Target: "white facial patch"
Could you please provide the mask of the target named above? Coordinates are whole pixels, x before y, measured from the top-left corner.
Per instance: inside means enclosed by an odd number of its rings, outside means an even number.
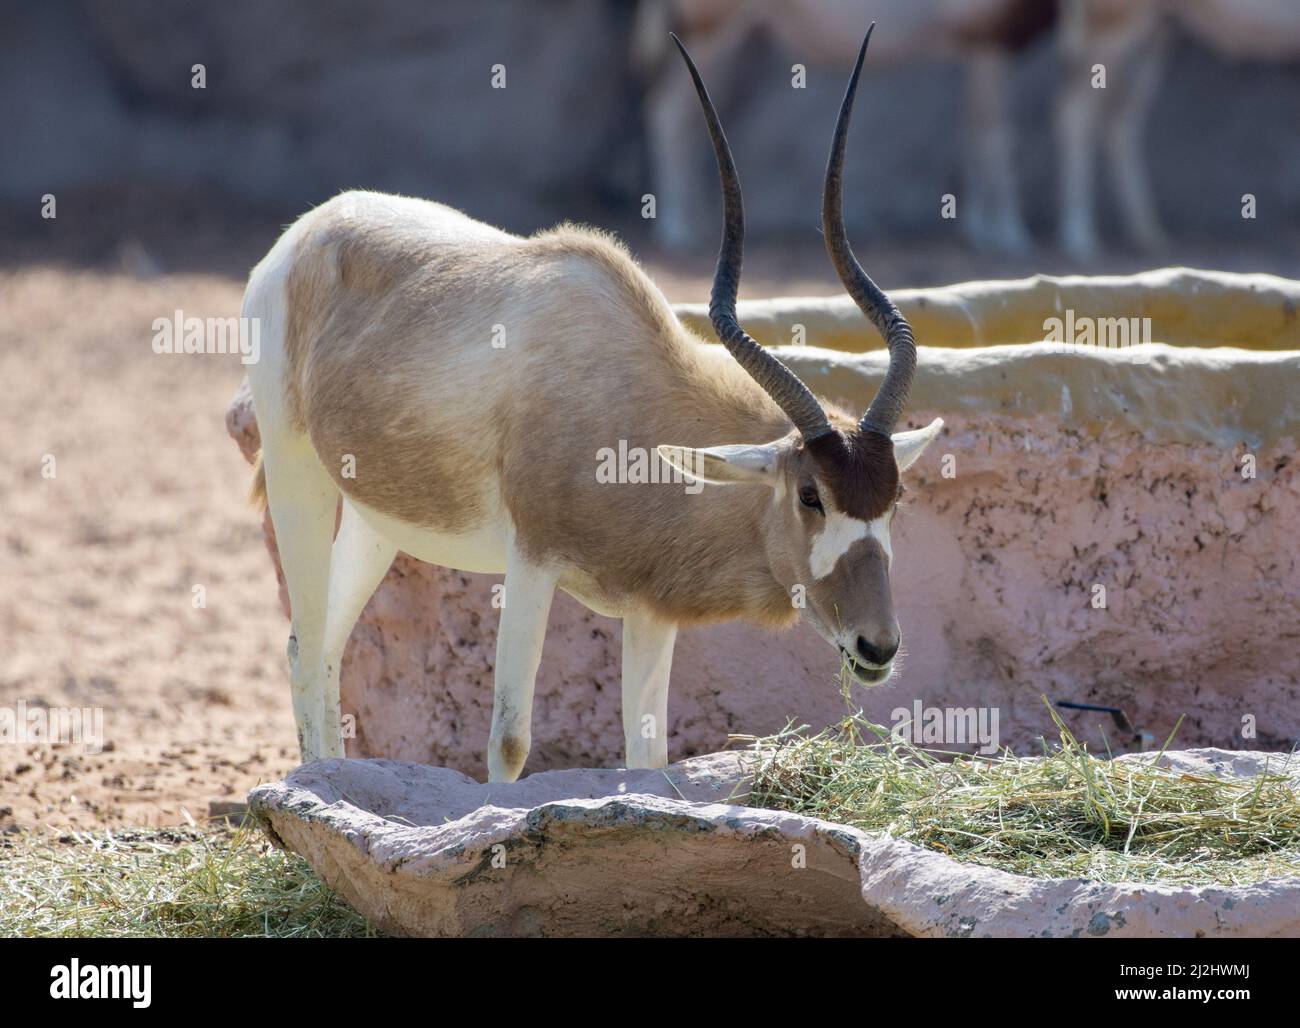
[[[826,526],[815,540],[810,559],[810,566],[813,577],[818,580],[829,575],[842,556],[859,540],[869,535],[880,544],[888,560],[892,558],[889,530],[890,513],[869,522],[848,516],[828,507],[825,514]]]

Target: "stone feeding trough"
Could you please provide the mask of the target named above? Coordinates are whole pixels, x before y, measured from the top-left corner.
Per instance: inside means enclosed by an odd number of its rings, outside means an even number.
[[[1175,745],[1202,748],[1175,759],[1210,761],[1250,774],[1264,750],[1288,752],[1300,736],[1300,557],[1294,543],[1300,526],[1300,283],[1273,277],[1168,269],[1126,277],[985,282],[894,293],[922,345],[906,428],[943,416],[948,427],[907,481],[908,503],[895,519],[893,592],[908,655],[888,686],[853,695],[868,720],[888,726],[918,709],[996,711],[1000,744],[1027,755],[1054,731],[1040,697],[1120,709],[1142,733],[1162,741],[1185,714]],[[430,567],[400,554],[363,614],[342,663],[342,706],[355,727],[347,755],[382,761],[317,763],[253,794],[262,821],[380,927],[404,933],[598,934],[1299,934],[1295,882],[1283,879],[1242,888],[1134,886],[1021,878],[812,819],[725,803],[744,776],[736,755],[721,754],[733,732],[767,737],[793,721],[818,730],[844,717],[834,653],[808,628],[776,636],[739,624],[684,629],[677,638],[669,712],[670,772],[564,770],[616,766],[622,759],[619,671],[620,626],[557,594],[536,688],[528,777],[513,786],[483,786],[496,638],[495,578]],[[822,395],[861,410],[886,367],[880,341],[847,297],[742,302],[741,320]],[[1054,318],[1071,327],[1121,318],[1148,344],[1067,348],[1042,342]],[[226,424],[247,458],[259,443],[247,390],[236,394]],[[1093,752],[1105,752],[1099,714],[1065,715]],[[704,309],[686,304],[677,315],[703,332]],[[806,845],[806,874],[790,874],[795,844]],[[976,740],[947,740],[945,748],[972,751]]]
[[[298,769],[282,782],[257,787],[250,796],[250,809],[275,839],[306,858],[323,879],[383,932],[419,936],[666,936],[1215,937],[1300,935],[1300,877],[1275,879],[1244,887],[1106,884],[1078,879],[1033,879],[954,860],[944,854],[798,814],[743,806],[746,754],[726,752],[688,759],[662,771],[576,770],[542,772],[510,785],[483,785],[451,770],[388,760],[324,760]],[[1248,777],[1262,770],[1267,754],[1205,749],[1165,754],[1167,765],[1190,774]]]

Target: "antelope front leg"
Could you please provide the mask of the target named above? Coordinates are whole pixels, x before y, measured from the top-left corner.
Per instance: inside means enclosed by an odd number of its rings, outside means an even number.
[[[493,713],[488,752],[489,782],[510,782],[517,779],[525,763],[531,743],[531,712],[536,673],[539,665],[556,580],[553,574],[528,563],[511,539],[498,634]]]
[[[677,627],[641,613],[624,617],[622,651],[622,703],[626,766],[630,768],[661,768],[667,765],[667,704],[671,663]]]

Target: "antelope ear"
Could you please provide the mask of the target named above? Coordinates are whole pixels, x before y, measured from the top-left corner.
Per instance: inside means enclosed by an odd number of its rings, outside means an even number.
[[[933,439],[937,437],[944,424],[942,419],[936,418],[925,428],[893,434],[892,439],[894,446],[896,461],[900,471],[905,471],[918,459]]]
[[[715,484],[729,484],[743,482],[763,482],[774,486],[779,454],[778,443],[760,445],[726,445],[700,449],[662,445],[656,448],[661,459],[691,478]]]

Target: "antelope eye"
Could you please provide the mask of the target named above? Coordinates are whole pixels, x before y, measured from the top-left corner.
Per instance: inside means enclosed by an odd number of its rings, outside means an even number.
[[[815,487],[808,485],[800,488],[799,495],[800,502],[806,507],[816,510],[824,514],[824,510],[818,493]]]

